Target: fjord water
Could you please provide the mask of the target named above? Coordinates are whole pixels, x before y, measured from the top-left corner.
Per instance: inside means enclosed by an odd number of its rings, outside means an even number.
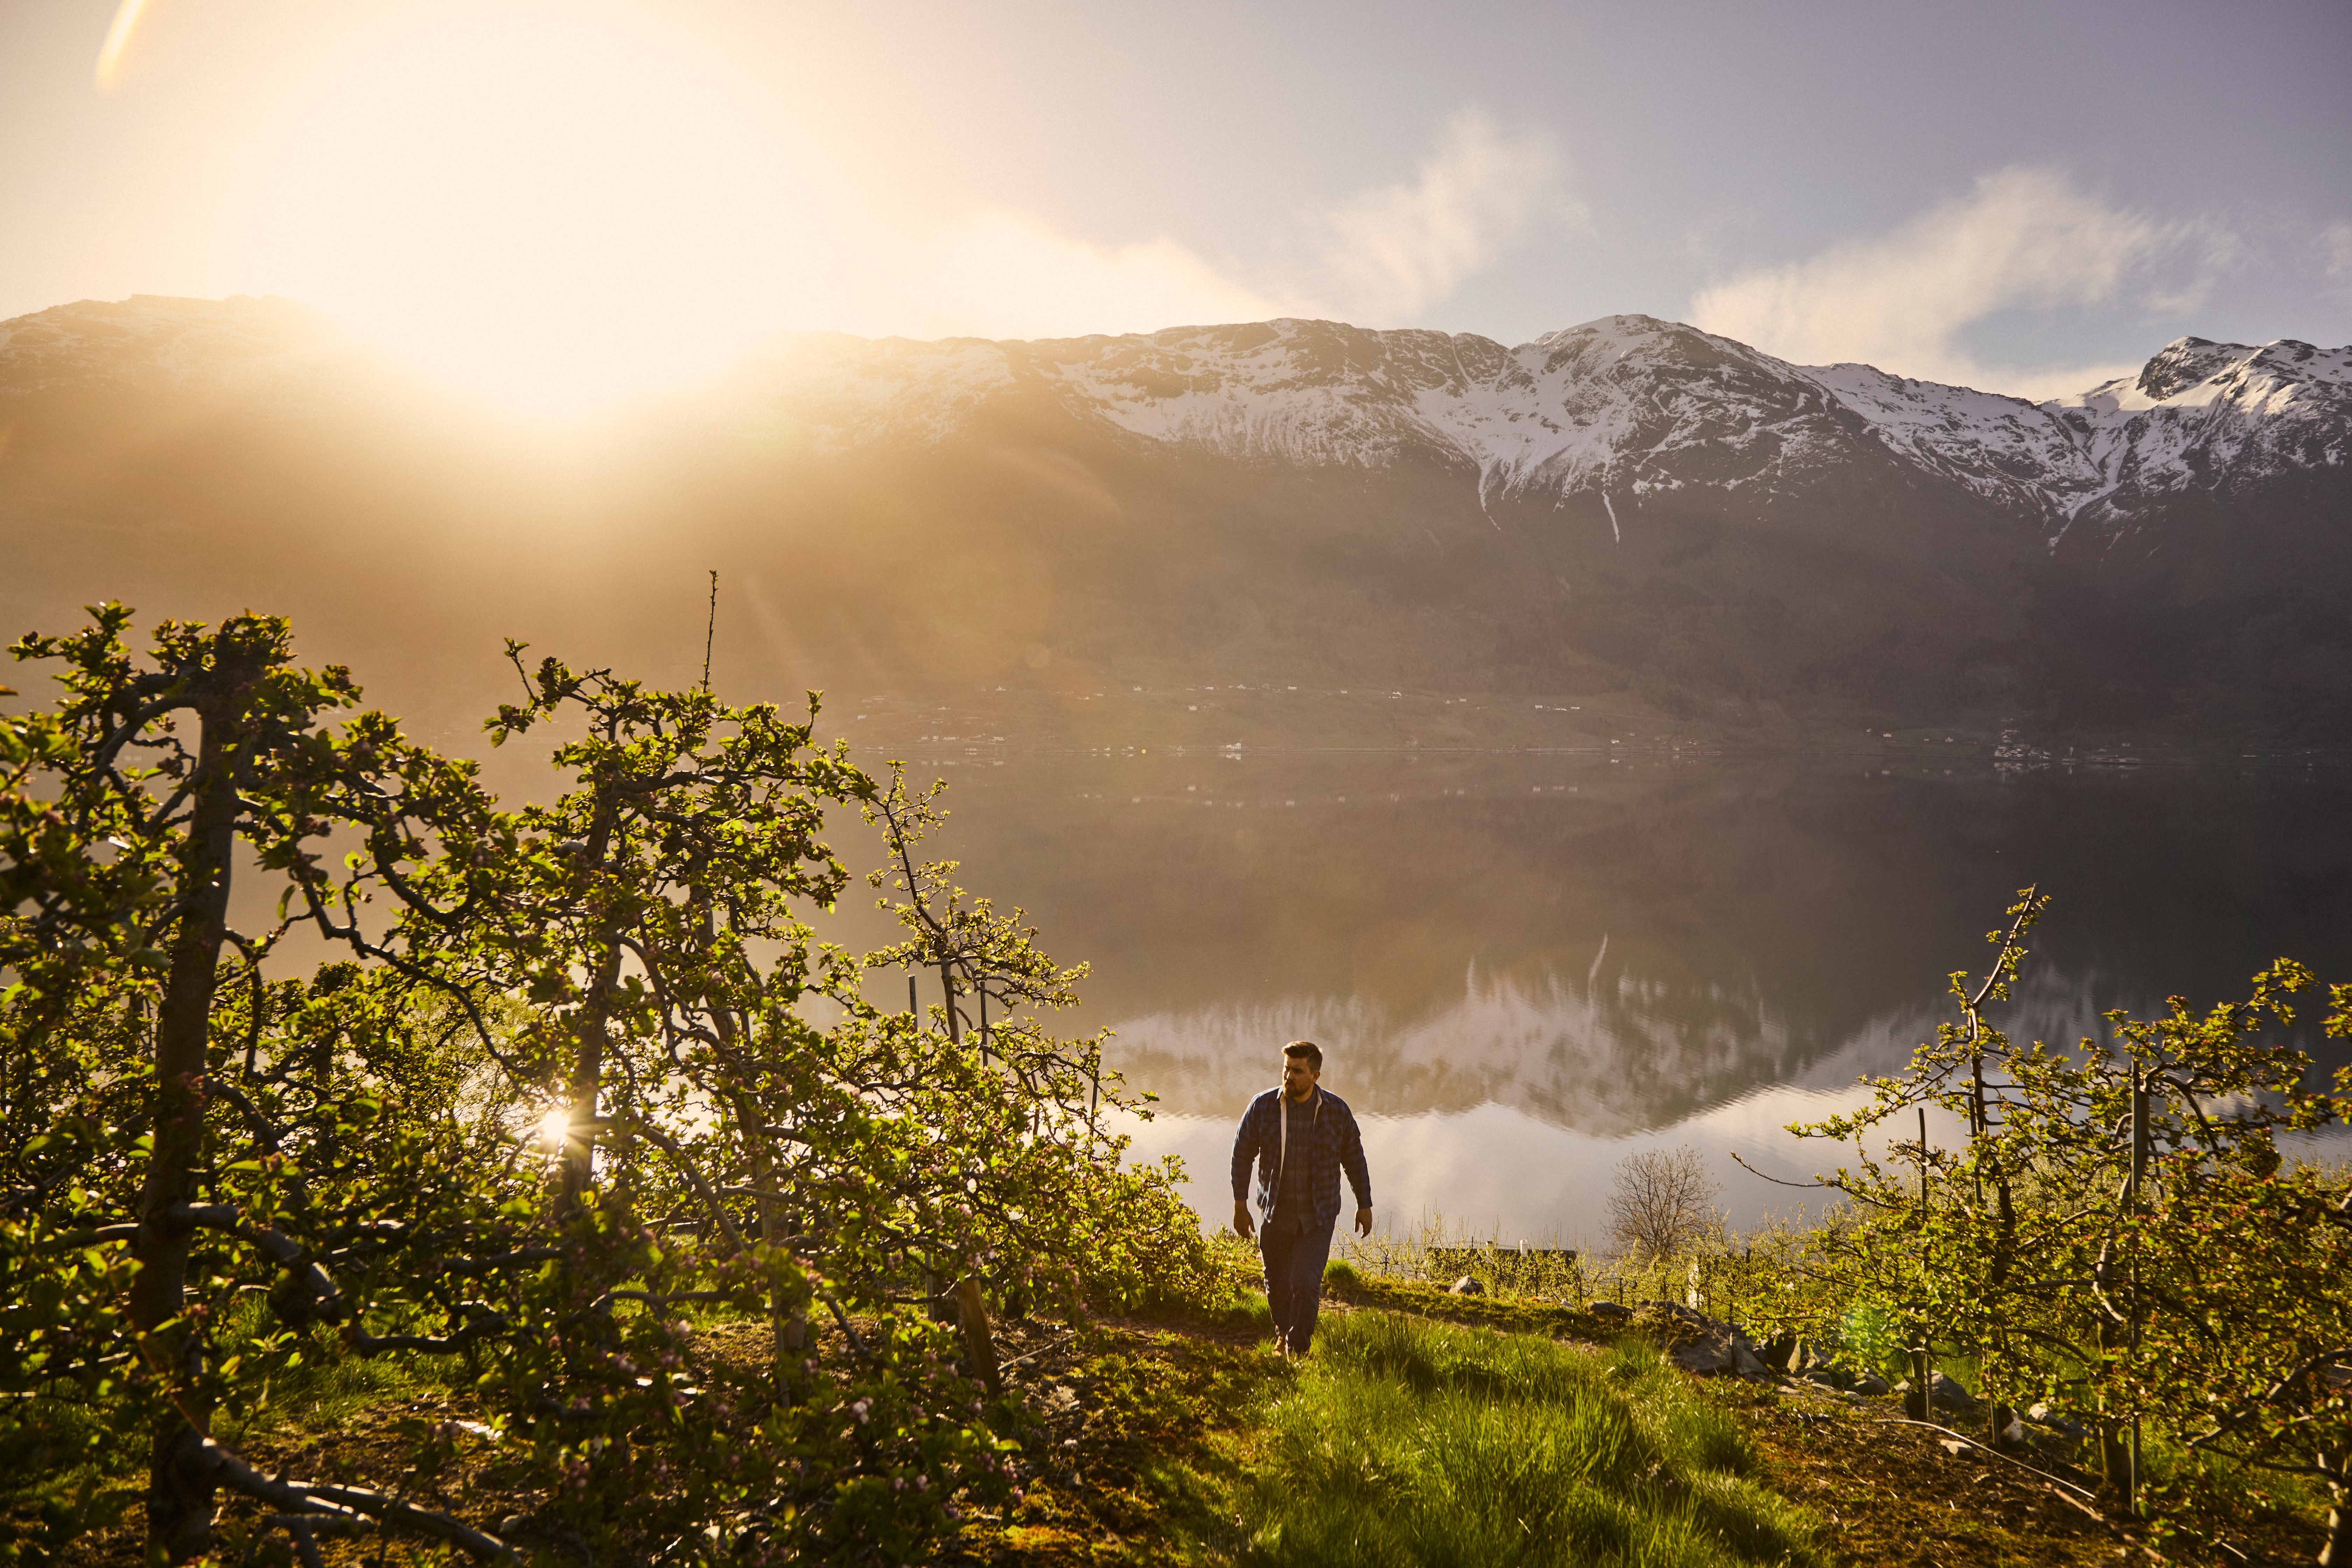
[[[950,830],[936,848],[963,860],[962,884],[1026,908],[1050,953],[1093,965],[1069,1032],[1112,1027],[1111,1061],[1158,1101],[1135,1152],[1181,1155],[1203,1217],[1223,1219],[1231,1129],[1247,1098],[1273,1081],[1284,1040],[1313,1037],[1328,1054],[1325,1082],[1360,1115],[1383,1224],[1407,1226],[1432,1214],[1508,1241],[1596,1242],[1611,1170],[1630,1151],[1689,1142],[1709,1157],[1735,1222],[1791,1210],[1807,1197],[1740,1167],[1795,1179],[1853,1159],[1852,1145],[1801,1144],[1781,1127],[1857,1102],[1859,1075],[1896,1071],[1949,1011],[1944,976],[1985,963],[1985,934],[2028,882],[2055,896],[2003,1026],[2054,1042],[2102,1032],[2101,1012],[2229,999],[2272,957],[2296,956],[2328,980],[2352,980],[2352,770],[2296,758],[2189,765],[2007,766],[1958,745],[1954,754],[1724,756],[1685,752],[1155,752],[1085,755],[976,751],[914,762],[951,780]],[[2329,1061],[2343,1047],[2319,1039],[2314,1007],[2291,1033]]]

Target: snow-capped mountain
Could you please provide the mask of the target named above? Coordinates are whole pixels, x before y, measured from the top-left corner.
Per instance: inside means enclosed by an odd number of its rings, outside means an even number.
[[[2295,474],[2352,467],[2352,347],[2326,351],[2289,339],[2257,347],[2185,337],[2163,348],[2135,378],[2118,378],[2075,395],[2039,404],[1892,376],[1868,366],[1847,364],[1807,371],[1872,423],[1873,432],[1890,448],[2013,512],[2048,520],[2053,540],[2082,521],[2111,535],[2124,533],[2146,515],[2194,492],[2221,494]]]
[[[1001,416],[1053,415],[1147,447],[1301,468],[1431,465],[1460,471],[1481,504],[1595,499],[1621,534],[1620,508],[1694,490],[1789,503],[1840,470],[1890,457],[1921,484],[1953,486],[2056,542],[2084,523],[2095,552],[2131,535],[2170,508],[2302,475],[2352,476],[2352,347],[2323,350],[2290,339],[2255,347],[2183,337],[2154,355],[2139,374],[2044,404],[1894,375],[1868,365],[1798,366],[1714,334],[1645,315],[1607,316],[1512,348],[1480,336],[1294,320],[1037,342],[866,340],[835,334],[789,335],[753,358],[721,396],[732,419],[749,404],[815,451],[949,442]],[[0,398],[101,385],[206,393],[313,391],[352,375],[359,349],[323,316],[282,300],[194,300],[141,296],[118,303],[85,301],[0,323]]]
[[[890,440],[948,440],[996,405],[1038,402],[1142,441],[1239,458],[1314,466],[1434,461],[1474,476],[1480,500],[1597,495],[1614,519],[1617,502],[1698,487],[1791,498],[1814,477],[1874,449],[2040,528],[2053,542],[2080,519],[2114,537],[2180,497],[2352,465],[2352,348],[2324,351],[2289,340],[2258,347],[2182,338],[2153,357],[2139,375],[2045,404],[1901,377],[1862,364],[1801,367],[1690,327],[1633,314],[1605,318],[1509,348],[1484,337],[1293,321],[1031,342],[871,341],[828,335],[787,340],[760,363],[745,391],[766,399],[810,441],[836,450]]]
[[[1732,489],[1791,485],[1796,473],[1853,456],[1861,428],[1822,384],[1780,362],[1727,340],[1641,316],[1621,316],[1567,330],[1511,349],[1478,335],[1367,329],[1300,320],[1034,342],[870,341],[831,336],[788,340],[754,370],[750,384],[817,442],[836,450],[886,440],[945,440],[998,404],[1045,405],[1142,442],[1241,459],[1314,467],[1432,462],[1472,474],[1480,500],[1595,493],[1609,502],[1698,485]]]
[[[1801,367],[1724,338],[1645,316],[1610,316],[1512,348],[1478,336],[1292,320],[1043,342],[778,339],[719,384],[563,442],[535,438],[384,364],[313,313],[281,301],[143,299],[65,306],[0,324],[0,608],[31,625],[101,596],[213,616],[250,604],[325,604],[398,646],[429,616],[447,649],[643,622],[646,647],[667,648],[677,618],[646,588],[715,565],[742,585],[783,689],[953,679],[1152,682],[1213,668],[1237,680],[1433,690],[1633,691],[1668,714],[2053,714],[2065,722],[2183,721],[2339,739],[2352,672],[2352,350],[2179,340],[2134,376],[2042,405],[1855,366]]]
[[[946,440],[995,405],[1043,405],[1138,441],[1265,463],[1371,468],[1414,461],[1465,469],[1482,500],[1592,493],[1612,501],[1702,483],[1727,489],[1787,483],[1790,471],[1837,461],[1855,447],[1855,427],[1821,384],[1751,348],[1640,315],[1622,315],[1508,348],[1474,334],[1383,331],[1299,320],[1034,343],[792,339],[753,371],[750,384],[830,450],[894,439]]]
[[[2137,379],[2114,381],[2046,406],[2076,439],[2103,482],[2074,513],[2116,532],[2126,531],[2137,515],[2196,491],[2222,496],[2295,473],[2344,472],[2352,462],[2352,347],[2325,351],[2291,339],[2252,348],[2189,337],[2178,340],[2149,360]]]

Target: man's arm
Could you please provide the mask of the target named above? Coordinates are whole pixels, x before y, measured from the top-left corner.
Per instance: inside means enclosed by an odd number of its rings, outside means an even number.
[[[1368,1166],[1363,1152],[1358,1125],[1350,1109],[1340,1133],[1340,1162],[1359,1205],[1354,1226],[1360,1236],[1370,1233],[1372,1203]]]
[[[1237,1131],[1232,1159],[1232,1184],[1234,1200],[1234,1228],[1240,1237],[1252,1236],[1254,1227],[1247,1205],[1247,1187],[1253,1159],[1257,1155],[1259,1140],[1253,1136],[1251,1112],[1255,1109],[1254,1100],[1251,1107],[1245,1110]]]

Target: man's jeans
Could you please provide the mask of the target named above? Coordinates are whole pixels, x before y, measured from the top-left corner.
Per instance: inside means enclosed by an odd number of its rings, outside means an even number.
[[[1318,1317],[1321,1278],[1328,1258],[1336,1224],[1304,1228],[1286,1222],[1278,1215],[1266,1221],[1260,1233],[1271,1317],[1281,1342],[1289,1353],[1301,1354],[1307,1351]]]

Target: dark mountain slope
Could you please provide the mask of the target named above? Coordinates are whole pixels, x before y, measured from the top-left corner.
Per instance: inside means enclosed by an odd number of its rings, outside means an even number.
[[[772,690],[1013,682],[1071,689],[1196,678],[1258,683],[1568,693],[1630,689],[1664,712],[1746,723],[1780,715],[2187,725],[2324,736],[2352,701],[2349,353],[2182,341],[2137,379],[2045,406],[1843,366],[1810,370],[1650,317],[1612,317],[1513,349],[1475,337],[1290,321],[1030,343],[790,338],[696,400],[560,440],[514,430],[397,377],[304,311],[270,301],[140,300],[70,306],[0,325],[0,540],[11,563],[0,610],[51,625],[99,593],[185,615],[269,605],[300,616],[311,644],[372,669],[388,699],[461,708],[491,680],[500,635],[675,673],[697,653],[702,568],[727,574],[746,677]]]

